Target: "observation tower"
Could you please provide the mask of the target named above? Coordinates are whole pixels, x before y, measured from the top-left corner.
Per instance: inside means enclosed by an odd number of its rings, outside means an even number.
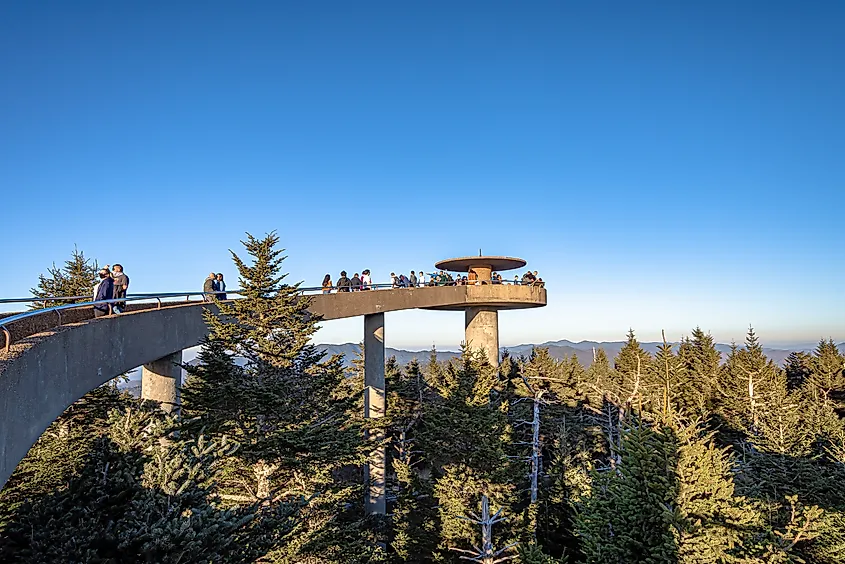
[[[493,280],[492,274],[524,267],[527,262],[521,258],[498,256],[480,256],[452,258],[440,261],[435,264],[435,269],[455,272],[468,273],[467,304],[460,306],[433,307],[429,309],[448,310],[465,310],[465,342],[471,348],[482,349],[493,366],[498,366],[499,359],[498,311],[502,309],[521,309],[546,306],[546,291],[544,287],[516,284],[504,279],[500,282]]]

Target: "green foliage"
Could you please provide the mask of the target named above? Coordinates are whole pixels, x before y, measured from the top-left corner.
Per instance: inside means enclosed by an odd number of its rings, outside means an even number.
[[[584,561],[590,563],[676,562],[679,555],[674,531],[678,518],[676,504],[679,486],[676,470],[678,462],[677,441],[672,432],[664,429],[653,430],[642,424],[625,428],[619,450],[620,462],[616,470],[604,470],[593,474],[592,494],[583,501],[576,520],[576,529],[581,538]]]
[[[719,375],[719,394],[717,404],[718,413],[733,433],[731,440],[735,442],[746,437],[757,437],[760,433],[761,417],[765,417],[768,410],[783,398],[783,394],[786,388],[786,377],[783,371],[763,355],[763,349],[753,330],[749,329],[744,349],[733,347]]]
[[[209,334],[202,346],[199,365],[186,367],[191,378],[183,392],[185,420],[183,431],[188,437],[203,432],[216,439],[229,435],[241,445],[237,452],[225,458],[213,490],[228,507],[241,508],[256,504],[272,509],[290,503],[306,503],[303,520],[295,524],[285,542],[273,548],[268,558],[281,562],[303,558],[318,558],[324,562],[339,562],[370,558],[380,551],[376,540],[366,533],[358,473],[352,469],[366,458],[360,398],[353,382],[348,382],[339,358],[322,359],[322,355],[310,341],[320,320],[307,312],[310,299],[297,292],[297,285],[286,285],[281,269],[283,258],[275,233],[258,240],[249,234],[244,244],[251,259],[249,264],[232,252],[234,261],[239,270],[243,299],[218,305],[221,316],[206,312]],[[340,550],[349,535],[360,541],[357,551]]]
[[[24,504],[5,529],[2,550],[5,562],[64,562],[68,561],[103,562],[133,561],[170,562],[252,562],[263,554],[287,528],[295,507],[277,508],[276,512],[258,520],[255,508],[233,511],[215,509],[207,486],[214,478],[221,458],[229,455],[236,445],[208,440],[201,436],[195,441],[175,442],[169,432],[173,422],[151,406],[152,411],[132,409],[112,412],[107,435],[95,440],[80,469],[62,488]]]
[[[99,268],[96,260],[86,259],[83,252],[74,247],[71,257],[62,267],[57,267],[54,262],[46,275],[40,274],[37,286],[30,290],[34,298],[49,298],[69,296],[81,296],[85,299],[69,300],[55,300],[47,302],[34,302],[31,307],[35,309],[88,301],[93,299],[92,291],[97,281],[97,272]]]
[[[685,370],[686,378],[681,390],[682,398],[678,407],[692,419],[708,417],[713,410],[719,374],[721,357],[717,350],[712,336],[704,332],[697,326],[692,332],[692,338],[685,338],[681,343],[678,350],[678,360]]]

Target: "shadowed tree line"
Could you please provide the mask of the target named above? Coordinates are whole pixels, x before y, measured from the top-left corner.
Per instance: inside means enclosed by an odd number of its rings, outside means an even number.
[[[383,419],[363,419],[363,355],[346,371],[339,357],[325,358],[310,342],[319,321],[305,314],[308,303],[282,275],[283,253],[274,234],[244,241],[248,261],[233,253],[245,299],[221,306],[227,322],[208,314],[209,333],[183,393],[183,415],[177,420],[109,385],[93,390],[58,419],[31,450],[0,495],[0,560],[7,562],[411,562],[509,561],[531,563],[831,563],[845,561],[845,359],[832,340],[823,340],[811,354],[793,353],[782,368],[767,359],[753,329],[722,363],[711,336],[697,328],[677,346],[666,343],[653,355],[644,351],[631,330],[625,346],[611,362],[600,348],[588,370],[574,357],[558,361],[540,347],[526,357],[505,356],[496,369],[477,351],[463,350],[460,359],[439,363],[434,350],[427,362],[386,363],[388,411]],[[387,517],[367,516],[363,507],[362,467],[374,445],[365,437],[385,437],[390,459]],[[52,283],[44,276],[38,286],[48,293]],[[366,433],[377,425],[383,433]]]

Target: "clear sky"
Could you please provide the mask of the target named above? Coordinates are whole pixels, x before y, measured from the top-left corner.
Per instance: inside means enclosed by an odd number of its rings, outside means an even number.
[[[227,249],[238,249],[243,233],[277,230],[290,257],[285,264],[293,279],[317,286],[326,272],[371,270],[378,283],[391,273],[431,268],[438,259],[484,253],[521,256],[548,282],[548,308],[500,315],[502,345],[561,339],[620,340],[631,326],[643,340],[680,337],[698,324],[721,341],[740,340],[751,323],[767,343],[845,337],[845,204],[845,3],[839,1],[579,2],[92,2],[3,2],[0,11],[0,296],[23,297],[47,266],[68,256],[75,245],[103,263],[122,262],[133,283],[130,292],[199,290],[208,271],[222,271],[237,285]],[[399,347],[455,346],[463,337],[461,313],[410,312],[388,314],[387,345]],[[317,337],[324,342],[359,341],[363,332],[361,320],[328,322]]]

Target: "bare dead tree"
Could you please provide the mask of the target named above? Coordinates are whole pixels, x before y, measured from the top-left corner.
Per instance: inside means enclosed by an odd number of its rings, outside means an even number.
[[[460,556],[461,559],[482,564],[496,564],[514,559],[519,556],[515,554],[505,556],[504,554],[514,548],[519,543],[512,543],[501,549],[495,549],[493,545],[493,536],[492,529],[494,524],[504,521],[506,519],[501,516],[503,509],[499,509],[494,515],[490,515],[489,501],[486,495],[483,495],[481,517],[470,511],[469,517],[462,516],[458,518],[481,526],[482,532],[482,539],[481,548],[473,544],[473,550],[468,550],[456,548],[449,549],[469,556]]]

